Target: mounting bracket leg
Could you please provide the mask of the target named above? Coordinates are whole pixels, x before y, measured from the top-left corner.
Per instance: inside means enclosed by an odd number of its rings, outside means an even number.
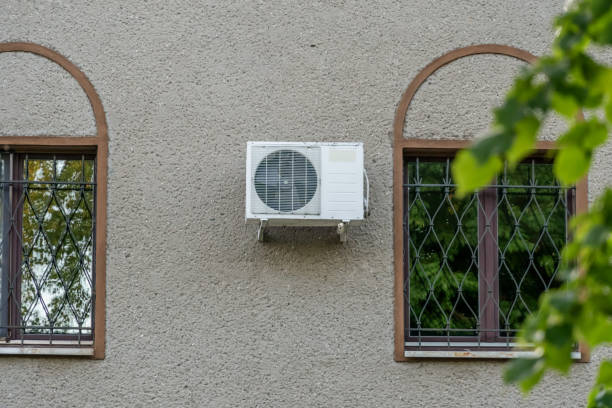
[[[264,231],[267,224],[268,220],[262,219],[261,221],[260,219],[260,224],[257,233],[257,239],[259,242],[263,242],[264,240]]]
[[[339,237],[340,242],[345,243],[347,240],[348,232],[348,228],[349,222],[347,221],[343,221],[337,225],[337,233]]]

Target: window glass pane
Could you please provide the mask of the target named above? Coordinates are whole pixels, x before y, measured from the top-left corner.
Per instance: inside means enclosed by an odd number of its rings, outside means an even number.
[[[473,195],[460,200],[455,195],[455,190],[449,177],[450,159],[415,159],[409,160],[406,167],[408,184],[405,188],[407,203],[408,255],[409,275],[408,284],[410,331],[410,336],[440,336],[475,335],[478,323],[478,253],[477,196]]]
[[[529,314],[537,309],[538,299],[541,293],[548,289],[559,286],[560,282],[556,279],[561,259],[560,252],[566,242],[568,213],[567,206],[567,189],[560,188],[553,176],[552,164],[539,162],[534,160],[519,164],[513,171],[508,171],[500,178],[505,188],[499,188],[497,201],[499,210],[498,242],[499,246],[499,322],[502,336],[514,336],[520,325]]]
[[[529,160],[500,175],[492,187],[459,200],[455,194],[455,187],[450,176],[450,164],[453,158],[407,158],[405,162],[404,201],[405,254],[407,273],[405,292],[410,336],[422,338],[427,336],[444,337],[435,341],[460,336],[476,336],[478,342],[495,342],[509,345],[526,317],[537,308],[538,299],[543,292],[560,284],[557,278],[561,260],[560,252],[566,242],[568,220],[571,215],[573,189],[562,188],[554,178],[551,164],[541,160]]]
[[[24,178],[35,183],[23,183],[19,188],[23,203],[21,209],[21,284],[20,303],[21,323],[25,328],[25,334],[50,333],[53,327],[53,334],[78,334],[80,326],[82,335],[91,334],[92,320],[93,254],[93,218],[95,194],[93,179],[93,160],[77,158],[73,159],[34,158],[24,160]]]

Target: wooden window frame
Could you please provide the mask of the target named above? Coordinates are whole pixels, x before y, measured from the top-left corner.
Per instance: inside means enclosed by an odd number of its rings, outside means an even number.
[[[404,230],[403,224],[404,210],[404,158],[405,154],[430,156],[439,155],[454,155],[457,151],[468,147],[474,141],[463,139],[421,139],[404,137],[404,128],[408,109],[417,91],[427,78],[442,67],[456,60],[467,56],[483,54],[492,54],[508,56],[530,63],[535,62],[538,58],[524,50],[509,46],[494,44],[482,44],[456,49],[434,60],[419,72],[402,95],[394,120],[393,173],[393,225],[394,247],[394,325],[395,329],[394,350],[394,360],[400,362],[420,358],[511,358],[533,354],[528,351],[510,351],[506,350],[476,351],[454,350],[448,347],[435,351],[406,352],[406,334],[404,286],[405,281]],[[588,211],[588,182],[586,176],[575,185],[575,215]],[[555,142],[541,141],[536,143],[534,156],[542,155],[547,156],[557,149]],[[579,362],[590,362],[590,353],[585,343],[580,343],[578,349],[580,355]],[[578,118],[583,118],[581,112]]]
[[[74,78],[86,94],[93,111],[97,134],[89,136],[34,136],[30,135],[8,136],[0,136],[0,150],[22,153],[93,154],[96,158],[96,181],[97,186],[95,224],[95,284],[92,293],[95,297],[92,325],[94,329],[91,347],[75,347],[69,342],[49,344],[38,344],[34,341],[25,344],[10,342],[0,344],[0,355],[53,355],[90,357],[96,359],[105,359],[105,350],[106,312],[105,308],[106,288],[106,244],[107,222],[107,185],[108,163],[108,131],[106,117],[101,100],[90,81],[78,67],[58,53],[46,47],[34,43],[16,42],[0,43],[0,52],[27,52],[46,58],[60,66]]]

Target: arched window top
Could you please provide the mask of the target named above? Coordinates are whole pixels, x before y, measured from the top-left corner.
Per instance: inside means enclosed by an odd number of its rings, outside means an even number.
[[[398,106],[394,122],[394,145],[400,145],[404,138],[404,123],[406,118],[406,114],[411,103],[420,87],[431,75],[444,66],[452,62],[465,57],[482,54],[494,54],[512,57],[527,62],[532,63],[536,61],[537,57],[527,51],[507,45],[489,44],[482,44],[456,49],[445,54],[434,60],[418,73],[409,85],[403,94]]]
[[[1,214],[3,243],[14,256],[0,268],[0,336],[7,340],[0,345],[0,354],[22,354],[87,356],[102,360],[105,354],[105,293],[107,201],[108,133],[106,118],[100,97],[87,77],[76,65],[60,54],[42,45],[22,42],[0,43],[0,52],[23,52],[42,56],[59,65],[73,77],[86,94],[94,115],[96,131],[95,136],[0,136],[0,194],[12,194],[13,199],[2,196],[5,206]],[[72,267],[55,261],[60,252],[74,261]],[[39,270],[53,271],[58,277],[51,279]],[[64,248],[67,237],[71,240],[72,246]],[[46,244],[34,237],[45,236]],[[71,304],[69,308],[62,307],[62,302]],[[63,347],[56,347],[60,339]],[[36,262],[30,260],[37,255]]]
[[[96,138],[103,142],[108,142],[108,132],[105,114],[100,98],[94,87],[86,76],[76,65],[60,54],[48,48],[38,44],[23,42],[10,42],[6,43],[0,43],[0,53],[9,52],[26,52],[44,57],[60,66],[70,74],[74,78],[85,93],[90,103],[94,115],[96,130]]]

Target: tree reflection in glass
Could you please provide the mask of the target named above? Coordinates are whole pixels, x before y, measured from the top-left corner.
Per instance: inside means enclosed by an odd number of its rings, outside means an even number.
[[[499,339],[513,337],[522,322],[536,307],[540,294],[560,283],[555,279],[560,263],[560,250],[566,242],[567,219],[570,214],[567,189],[561,188],[553,177],[551,164],[532,160],[520,164],[512,171],[505,171],[493,189],[493,200],[485,210],[484,195],[477,193],[461,199],[457,199],[449,167],[452,158],[415,158],[407,158],[405,169],[405,252],[408,268],[405,291],[410,323],[409,336],[478,336],[483,328],[494,330]],[[496,269],[486,272],[479,255],[487,239],[497,251],[496,259],[489,268]],[[485,228],[481,223],[487,222],[494,226]],[[486,283],[483,276],[490,276],[490,283]],[[487,314],[489,322],[483,320]]]
[[[422,185],[422,187],[412,187],[408,193],[408,207],[407,218],[409,234],[409,294],[411,330],[411,336],[443,336],[448,332],[452,335],[474,335],[478,319],[478,279],[477,250],[478,244],[477,201],[473,196],[460,200],[455,197],[449,174],[448,160],[444,158],[439,160],[433,159],[409,162],[407,168],[407,182]]]
[[[94,169],[94,160],[61,160],[31,158],[24,161],[24,180],[33,181],[22,186],[22,204],[21,296],[20,309],[22,325],[26,327],[25,334],[50,333],[52,328],[54,334],[79,334],[79,328],[86,329],[80,334],[91,334],[92,320],[93,255]]]
[[[567,206],[567,191],[559,186],[553,176],[552,164],[531,161],[519,164],[513,171],[507,171],[502,180],[504,185],[511,186],[498,193],[499,304],[499,322],[502,336],[510,336],[514,335],[526,317],[537,309],[537,305],[540,294],[549,289],[560,286],[560,280],[555,280],[561,260],[560,252],[566,242],[568,213]]]

